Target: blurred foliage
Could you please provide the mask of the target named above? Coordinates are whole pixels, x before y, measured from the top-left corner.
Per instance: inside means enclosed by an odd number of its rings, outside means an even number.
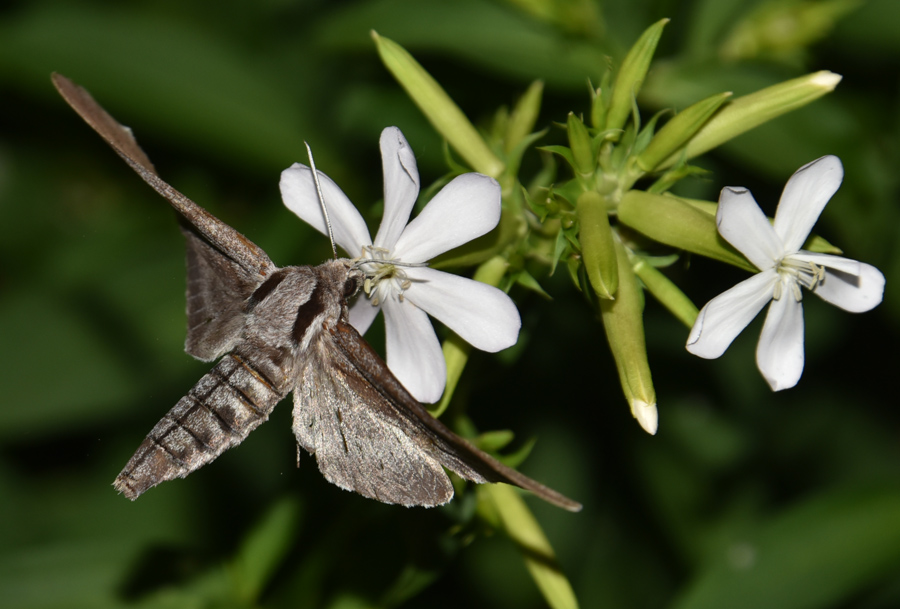
[[[118,118],[131,126],[165,179],[263,247],[277,264],[314,264],[330,256],[327,242],[281,207],[277,186],[279,171],[304,157],[304,139],[316,150],[317,162],[356,201],[377,201],[381,191],[377,138],[384,125],[399,125],[414,148],[425,184],[446,173],[443,143],[379,62],[368,32],[373,28],[413,53],[476,124],[485,124],[537,79],[545,81],[539,127],[551,127],[541,145],[564,143],[564,132],[551,126],[588,108],[587,78],[596,84],[646,27],[662,17],[672,17],[638,101],[647,117],[661,108],[680,108],[725,89],[739,95],[821,68],[845,75],[836,93],[734,140],[696,161],[711,173],[679,183],[679,195],[714,201],[722,185],[747,186],[771,215],[785,180],[799,166],[826,153],[841,156],[847,178],[815,229],[851,257],[877,265],[889,279],[885,302],[872,313],[856,317],[807,299],[807,372],[796,389],[772,395],[753,365],[754,331],[745,332],[720,361],[701,361],[683,350],[687,330],[648,299],[644,318],[660,409],[660,433],[648,437],[622,407],[616,373],[602,331],[562,273],[539,279],[553,301],[519,288],[512,290],[525,322],[519,346],[498,358],[476,353],[456,393],[480,429],[514,429],[517,446],[538,437],[522,470],[585,503],[575,516],[527,498],[555,550],[556,560],[583,607],[886,608],[900,606],[900,422],[892,381],[900,314],[898,228],[900,4],[894,0],[845,1],[647,0],[595,3],[585,0],[376,0],[338,3],[280,1],[207,3],[8,1],[0,11],[0,358],[0,605],[9,608],[280,606],[324,607],[453,606],[538,607],[544,602],[513,542],[475,512],[476,492],[464,487],[446,507],[428,511],[380,505],[328,485],[305,454],[298,468],[286,405],[244,443],[185,481],[169,482],[131,504],[107,486],[151,427],[208,367],[184,356],[183,247],[170,211],[54,94],[48,75],[57,70],[85,86]],[[670,271],[698,305],[743,278],[743,271],[698,259]],[[525,177],[541,169],[541,155],[532,151],[522,162]]]

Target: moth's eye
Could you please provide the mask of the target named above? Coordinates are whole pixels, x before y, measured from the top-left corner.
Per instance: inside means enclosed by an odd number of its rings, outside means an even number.
[[[358,288],[358,280],[355,278],[349,278],[344,282],[343,291],[343,298],[347,299],[354,295]]]

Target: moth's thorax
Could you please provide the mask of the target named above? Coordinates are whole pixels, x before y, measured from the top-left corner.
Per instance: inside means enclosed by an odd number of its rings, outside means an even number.
[[[301,355],[317,337],[334,326],[342,317],[346,319],[347,313],[346,299],[357,291],[360,283],[360,273],[352,268],[347,260],[333,260],[316,267],[301,266],[279,269],[257,288],[246,303],[247,319],[244,335],[245,341],[268,351],[273,351],[272,358],[278,353],[286,373],[293,365],[292,360]]]

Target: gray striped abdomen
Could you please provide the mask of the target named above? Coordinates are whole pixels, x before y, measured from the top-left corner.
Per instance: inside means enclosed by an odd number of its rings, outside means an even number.
[[[114,487],[128,498],[133,500],[150,488],[164,481],[186,475],[213,460],[224,451],[242,442],[249,432],[267,419],[272,409],[284,396],[270,381],[261,376],[247,361],[234,354],[227,354],[157,423],[114,482]]]

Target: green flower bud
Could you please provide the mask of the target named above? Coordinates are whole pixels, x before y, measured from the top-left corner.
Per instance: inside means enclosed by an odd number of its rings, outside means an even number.
[[[579,239],[581,246],[584,266],[591,284],[596,294],[602,299],[614,299],[619,284],[616,256],[608,215],[608,211],[604,200],[598,192],[588,191],[580,195],[577,201],[576,212],[579,223]]]
[[[621,222],[654,240],[664,244],[725,262],[753,272],[759,271],[749,261],[722,238],[717,230],[715,217],[675,197],[652,194],[640,191],[632,190],[625,194],[618,207],[618,217]]]
[[[509,117],[504,146],[506,153],[512,152],[526,136],[531,133],[537,120],[540,109],[543,89],[543,82],[539,80],[532,83],[516,104]]]
[[[842,79],[840,75],[826,71],[820,71],[815,73],[774,85],[751,94],[734,99],[723,107],[699,129],[683,150],[676,151],[659,165],[667,168],[680,160],[684,151],[687,158],[693,158],[757,126],[805,105],[832,91]]]
[[[625,57],[618,72],[612,92],[604,130],[616,130],[621,129],[632,112],[634,100],[640,89],[662,33],[663,27],[668,23],[670,19],[663,19],[648,27]]]
[[[711,96],[692,105],[674,116],[655,134],[647,147],[636,159],[637,166],[643,171],[648,172],[656,168],[658,164],[684,145],[709,119],[713,114],[732,94],[728,91]]]
[[[465,115],[441,87],[408,52],[392,40],[380,36],[373,30],[371,33],[381,60],[436,129],[463,158],[478,172],[497,178],[504,171],[504,163],[497,158]]]
[[[658,424],[655,391],[653,385],[647,356],[642,316],[643,300],[640,287],[631,267],[626,250],[619,241],[614,242],[618,264],[619,286],[615,300],[600,300],[601,318],[619,375],[622,388],[633,415],[646,432],[656,434]]]
[[[586,178],[593,174],[596,167],[596,162],[592,150],[592,139],[588,132],[586,127],[581,119],[570,111],[567,121],[567,129],[570,146],[574,163],[574,169],[580,177]]]

